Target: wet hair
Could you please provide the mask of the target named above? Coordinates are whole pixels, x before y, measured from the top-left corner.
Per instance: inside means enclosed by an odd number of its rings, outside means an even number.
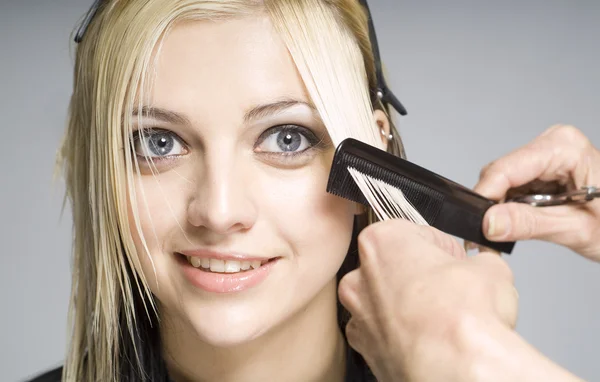
[[[165,37],[178,22],[193,20],[220,20],[264,14],[268,15],[287,47],[335,146],[344,138],[351,137],[382,147],[381,135],[373,117],[373,109],[388,111],[377,95],[378,86],[365,9],[355,0],[107,0],[102,1],[76,49],[74,84],[69,113],[69,121],[59,159],[64,172],[68,198],[72,207],[74,231],[72,286],[70,312],[70,341],[63,374],[63,381],[166,381],[168,377],[161,350],[157,307],[142,270],[139,257],[149,253],[138,253],[133,242],[128,210],[132,209],[136,232],[145,245],[137,211],[144,206],[144,200],[137,200],[132,188],[138,163],[131,149],[133,117],[131,111],[142,106],[149,96],[152,85],[152,68]],[[372,211],[368,209],[365,215],[357,217],[348,253],[337,275],[338,280],[359,265],[356,238],[359,231],[374,220]],[[358,375],[370,376],[368,368],[360,355],[349,349],[349,358]],[[392,126],[392,138],[387,145],[387,151],[401,156],[405,155],[399,136]],[[350,314],[338,302],[338,319],[343,333]]]

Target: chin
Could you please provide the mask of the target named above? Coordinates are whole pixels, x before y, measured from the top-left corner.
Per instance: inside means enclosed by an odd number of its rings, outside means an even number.
[[[254,340],[264,335],[268,330],[267,328],[235,327],[222,328],[225,329],[218,331],[213,328],[196,327],[195,329],[199,339],[206,344],[216,348],[235,348],[250,343]]]
[[[195,333],[199,340],[211,346],[225,348],[239,346],[257,339],[274,328],[279,323],[272,321],[275,316],[287,316],[281,312],[273,312],[273,307],[268,304],[252,303],[236,303],[216,300],[214,304],[208,304],[202,301],[202,305],[193,308],[188,305],[183,313],[183,320],[190,329],[190,333]]]

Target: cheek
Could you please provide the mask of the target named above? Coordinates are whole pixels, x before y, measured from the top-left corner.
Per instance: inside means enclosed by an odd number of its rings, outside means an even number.
[[[326,193],[326,187],[328,175],[328,169],[324,164],[320,166],[313,166],[289,175],[289,177],[271,179],[265,182],[272,184],[271,191],[271,197],[264,202],[269,204],[263,209],[268,211],[269,217],[279,236],[289,244],[295,256],[302,258],[305,263],[309,257],[312,263],[318,261],[323,265],[328,264],[336,268],[344,259],[351,239],[353,219],[355,210],[354,204],[344,199]]]
[[[177,222],[186,217],[182,214],[184,195],[184,187],[180,184],[181,182],[174,179],[170,182],[166,179],[161,178],[160,183],[152,176],[141,176],[136,178],[136,184],[134,188],[134,194],[137,205],[128,204],[129,226],[136,252],[141,264],[143,272],[152,291],[159,280],[160,285],[169,281],[166,257],[170,249],[168,243],[171,236],[173,227],[178,227]],[[139,233],[135,221],[134,209],[136,211],[143,240]],[[169,195],[168,199],[165,195]]]

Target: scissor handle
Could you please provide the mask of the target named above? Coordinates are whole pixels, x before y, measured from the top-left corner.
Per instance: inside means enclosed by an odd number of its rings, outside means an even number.
[[[557,194],[540,194],[524,195],[506,201],[509,202],[514,202],[523,203],[538,207],[553,206],[571,204],[579,204],[588,202],[599,196],[600,198],[600,189],[594,186],[585,186],[578,190]]]

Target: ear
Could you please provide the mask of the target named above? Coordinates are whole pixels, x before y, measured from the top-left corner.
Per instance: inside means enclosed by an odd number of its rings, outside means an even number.
[[[383,149],[386,150],[389,142],[388,138],[390,133],[390,123],[388,118],[386,114],[383,110],[374,110],[373,114],[378,130],[378,135],[379,133],[383,144]],[[354,214],[359,215],[363,214],[367,212],[367,208],[363,204],[354,202]]]
[[[387,148],[389,142],[388,138],[390,134],[390,123],[388,118],[385,112],[381,110],[374,110],[373,114],[377,125],[378,131],[381,137],[384,149],[388,149]]]

